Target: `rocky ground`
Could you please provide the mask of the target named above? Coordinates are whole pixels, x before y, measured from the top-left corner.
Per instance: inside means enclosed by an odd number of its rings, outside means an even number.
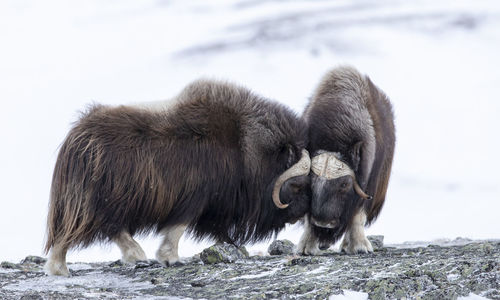
[[[64,299],[68,298],[89,299],[93,298],[108,299],[154,299],[215,298],[288,299],[293,298],[336,299],[335,295],[345,295],[373,299],[453,299],[463,296],[476,295],[492,299],[500,299],[500,241],[466,242],[451,246],[428,245],[424,247],[402,248],[381,246],[372,254],[347,255],[328,250],[321,256],[308,257],[292,255],[289,243],[273,244],[270,252],[277,255],[249,257],[245,251],[226,244],[213,246],[204,250],[201,254],[186,260],[184,265],[164,267],[154,261],[141,262],[134,265],[124,265],[120,261],[95,263],[70,263],[71,278],[47,276],[43,271],[44,258],[29,256],[19,263],[2,262],[0,272],[0,299]]]

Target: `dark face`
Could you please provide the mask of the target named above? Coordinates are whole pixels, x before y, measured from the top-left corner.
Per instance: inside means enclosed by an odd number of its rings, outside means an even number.
[[[344,230],[355,211],[356,207],[361,204],[361,200],[359,196],[355,191],[353,185],[353,180],[351,176],[344,176],[339,178],[328,180],[311,173],[311,188],[312,192],[311,197],[311,223],[319,227],[328,228],[335,230]]]
[[[286,213],[286,218],[288,223],[294,223],[304,216],[310,209],[311,190],[310,181],[310,176],[306,175],[294,177],[286,181],[283,185],[280,192],[280,199],[283,204],[290,204],[287,208],[283,209],[283,212]]]

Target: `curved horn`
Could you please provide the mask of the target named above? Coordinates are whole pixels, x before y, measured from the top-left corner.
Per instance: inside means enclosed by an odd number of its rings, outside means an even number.
[[[276,181],[274,186],[272,195],[273,201],[276,206],[281,209],[288,207],[288,204],[282,204],[280,200],[279,195],[281,188],[285,181],[293,177],[304,175],[308,174],[310,170],[311,162],[308,151],[304,149],[302,151],[302,156],[300,160],[295,164],[278,177]]]
[[[362,199],[366,200],[370,200],[374,197],[370,196],[364,192],[357,182],[356,178],[353,176],[352,176],[354,183],[354,189],[356,192]]]

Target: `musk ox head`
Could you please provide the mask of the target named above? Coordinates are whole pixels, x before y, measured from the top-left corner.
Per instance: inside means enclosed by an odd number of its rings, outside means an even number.
[[[274,184],[272,192],[272,198],[276,207],[285,210],[288,219],[293,223],[305,215],[309,211],[311,194],[309,172],[310,172],[311,162],[309,154],[307,150],[303,149],[302,151],[300,160],[288,169],[278,177]]]
[[[359,143],[352,151],[352,158],[343,157],[339,152],[332,152],[320,151],[312,158],[310,175],[312,193],[311,212],[311,223],[319,227],[333,229],[336,231],[342,231],[344,226],[346,226],[356,208],[366,200],[370,200],[372,197],[366,194],[360,186],[352,166],[354,162],[359,162]]]

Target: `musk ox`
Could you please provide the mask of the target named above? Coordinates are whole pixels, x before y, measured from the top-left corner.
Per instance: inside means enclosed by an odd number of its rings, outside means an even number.
[[[364,232],[364,227],[375,220],[383,206],[390,176],[395,144],[395,131],[392,108],[388,98],[370,79],[351,67],[338,67],[326,74],[317,88],[302,117],[308,125],[309,141],[308,149],[311,154],[311,187],[312,193],[311,210],[306,219],[306,228],[299,244],[298,252],[308,255],[318,254],[320,246],[329,245],[336,241],[345,233],[341,248],[346,253],[369,252],[374,251]]]
[[[60,148],[53,175],[50,197],[45,252],[50,253],[46,268],[49,274],[70,276],[66,264],[66,254],[69,249],[86,247],[94,242],[115,242],[121,250],[123,261],[130,262],[146,259],[145,253],[133,238],[135,234],[157,233],[164,237],[155,257],[162,263],[170,266],[178,261],[178,241],[185,230],[197,239],[210,238],[239,245],[268,238],[283,228],[286,222],[293,222],[303,217],[309,209],[310,199],[309,177],[310,157],[305,149],[307,142],[307,129],[304,122],[283,105],[265,99],[244,88],[225,83],[201,80],[188,85],[175,99],[173,103],[153,107],[123,106],[114,107],[98,105],[91,106],[74,125]]]

